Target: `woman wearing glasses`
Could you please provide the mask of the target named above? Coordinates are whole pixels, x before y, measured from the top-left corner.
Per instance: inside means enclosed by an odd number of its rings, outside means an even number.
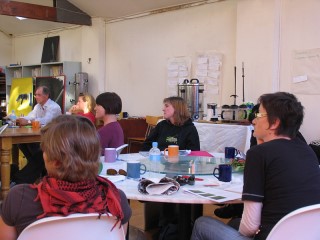
[[[24,228],[39,219],[51,216],[65,216],[75,213],[110,213],[118,219],[115,224],[120,221],[125,228],[131,215],[131,211],[124,193],[116,188],[110,181],[104,178],[97,176],[99,167],[100,149],[100,142],[94,126],[88,118],[72,115],[63,115],[58,117],[41,129],[41,146],[48,175],[44,177],[40,183],[36,185],[24,184],[17,185],[11,189],[7,197],[2,203],[1,207],[0,228],[0,240],[12,240],[17,238]]]
[[[289,213],[299,208],[310,205],[317,204],[320,202],[320,174],[318,162],[315,154],[309,146],[298,138],[296,136],[302,123],[304,114],[302,105],[293,94],[282,92],[264,94],[259,99],[259,112],[253,121],[254,131],[254,136],[261,141],[261,143],[249,149],[247,153],[246,164],[244,172],[244,184],[242,198],[244,205],[244,209],[239,229],[235,229],[215,219],[208,217],[202,217],[196,220],[192,235],[192,240],[208,239],[212,240],[233,239],[266,239],[272,229],[280,219]]]

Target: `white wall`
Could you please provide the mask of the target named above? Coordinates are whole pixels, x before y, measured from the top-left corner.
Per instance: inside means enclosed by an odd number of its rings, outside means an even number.
[[[282,23],[281,30],[282,34],[281,39],[281,69],[280,76],[281,80],[280,89],[282,90],[291,91],[290,85],[292,78],[291,73],[293,50],[302,50],[320,48],[320,33],[319,29],[320,17],[319,11],[320,7],[320,1],[316,0],[310,0],[306,1],[300,0],[287,0],[283,2],[282,10]],[[305,116],[303,125],[301,131],[308,141],[316,139],[320,139],[320,126],[319,122],[320,116],[319,105],[320,99],[320,95],[297,95],[297,96],[305,107]]]
[[[12,38],[9,36],[5,34],[0,31],[0,66],[5,66],[11,63],[13,63],[12,60]]]
[[[198,52],[210,50],[215,50],[224,54],[223,65],[223,98],[226,103],[233,103],[229,97],[233,92],[233,72],[233,68],[235,60],[236,9],[236,1],[228,1],[159,14],[131,20],[107,24],[106,31],[107,36],[106,53],[107,61],[106,74],[107,78],[106,83],[106,91],[116,91],[123,99],[123,110],[128,111],[130,115],[162,114],[162,102],[163,98],[167,97],[167,81],[166,70],[168,58],[180,56],[186,56],[194,58]]]
[[[43,46],[44,42],[44,38],[49,37],[56,36],[60,36],[59,53],[59,57],[60,61],[81,61],[82,51],[81,53],[82,34],[81,27],[77,27],[69,29],[47,33],[43,33],[31,35],[27,36],[15,37],[13,41],[13,61],[21,63],[22,65],[39,64],[41,61]]]
[[[238,0],[237,39],[237,65],[240,66],[241,62],[245,61],[246,89],[246,95],[248,100],[256,101],[259,96],[264,93],[276,91],[286,91],[291,92],[291,81],[292,55],[294,50],[301,50],[319,48],[320,44],[320,33],[318,30],[318,25],[320,18],[318,11],[320,8],[320,2],[316,0],[305,1],[299,0],[276,0],[272,1],[252,0]],[[312,140],[320,138],[320,125],[315,122],[319,122],[320,115],[317,111],[317,104],[320,100],[320,95],[303,95],[295,94],[305,107],[305,116],[301,131],[308,142]]]
[[[237,93],[239,97],[237,103],[242,103],[242,93],[241,62],[245,62],[245,101],[256,101],[261,94],[274,91],[290,91],[292,51],[306,49],[319,48],[320,42],[320,34],[318,30],[320,2],[316,0],[228,0],[222,2],[144,17],[105,25],[101,19],[94,19],[92,27],[83,27],[64,30],[48,36],[60,35],[60,61],[82,61],[82,70],[89,73],[90,84],[89,88],[94,96],[104,91],[115,91],[123,98],[123,110],[132,115],[161,114],[162,98],[167,97],[166,78],[166,65],[168,57],[181,56],[187,56],[194,57],[198,51],[215,50],[224,53],[223,66],[223,102],[228,104],[232,103],[230,96],[234,89],[233,65],[238,66],[238,78]],[[43,34],[14,38],[11,49],[11,40],[0,34],[0,65],[6,65],[16,62],[27,64],[39,63],[41,59],[43,40],[47,35]],[[305,107],[305,120],[301,130],[308,141],[320,138],[320,131],[318,107],[320,95],[297,95]],[[12,50],[12,58],[7,56],[3,59],[2,54],[9,55]],[[86,63],[89,57],[93,59],[91,63]]]
[[[275,1],[251,0],[238,0],[237,19],[237,62],[237,66],[239,70],[237,75],[238,82],[237,93],[240,97],[238,103],[241,103],[243,86],[242,81],[242,73],[240,69],[243,61],[244,62],[245,76],[245,100],[256,102],[259,96],[264,93],[272,91],[274,63],[275,59],[274,58],[277,53],[274,48],[275,26]]]
[[[81,46],[82,52],[81,63],[82,61],[82,71],[88,73],[89,77],[89,92],[95,97],[100,93],[105,92],[106,56],[105,54],[106,50],[106,35],[105,33],[106,29],[104,20],[97,18],[92,19],[93,27],[82,27],[82,37],[81,35],[82,42]]]

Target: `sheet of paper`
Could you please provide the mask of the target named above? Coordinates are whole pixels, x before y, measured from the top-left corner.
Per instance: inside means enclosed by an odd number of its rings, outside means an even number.
[[[217,202],[219,203],[233,200],[240,199],[241,199],[241,194],[233,192],[223,190],[213,187],[202,187],[198,188],[183,188],[183,190],[189,193],[197,195],[197,196],[205,198],[214,201],[212,202]]]

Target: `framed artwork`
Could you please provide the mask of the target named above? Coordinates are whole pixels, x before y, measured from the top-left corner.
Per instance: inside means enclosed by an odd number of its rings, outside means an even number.
[[[57,36],[53,36],[55,37],[48,37],[44,39],[44,43],[42,55],[41,63],[56,62],[58,61],[58,57],[59,39],[61,37]]]

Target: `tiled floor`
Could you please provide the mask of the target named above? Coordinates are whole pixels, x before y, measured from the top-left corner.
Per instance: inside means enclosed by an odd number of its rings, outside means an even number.
[[[158,229],[157,228],[146,231],[144,231],[144,212],[143,203],[142,203],[138,201],[131,200],[130,203],[133,213],[131,218],[130,221],[129,234],[130,232],[129,239],[132,240],[152,240],[152,235],[158,231]],[[212,204],[213,205],[205,204],[203,210],[203,215],[207,216],[211,216],[214,217],[213,210],[219,207],[219,206]],[[219,219],[225,222],[229,221],[224,219],[223,219]]]

